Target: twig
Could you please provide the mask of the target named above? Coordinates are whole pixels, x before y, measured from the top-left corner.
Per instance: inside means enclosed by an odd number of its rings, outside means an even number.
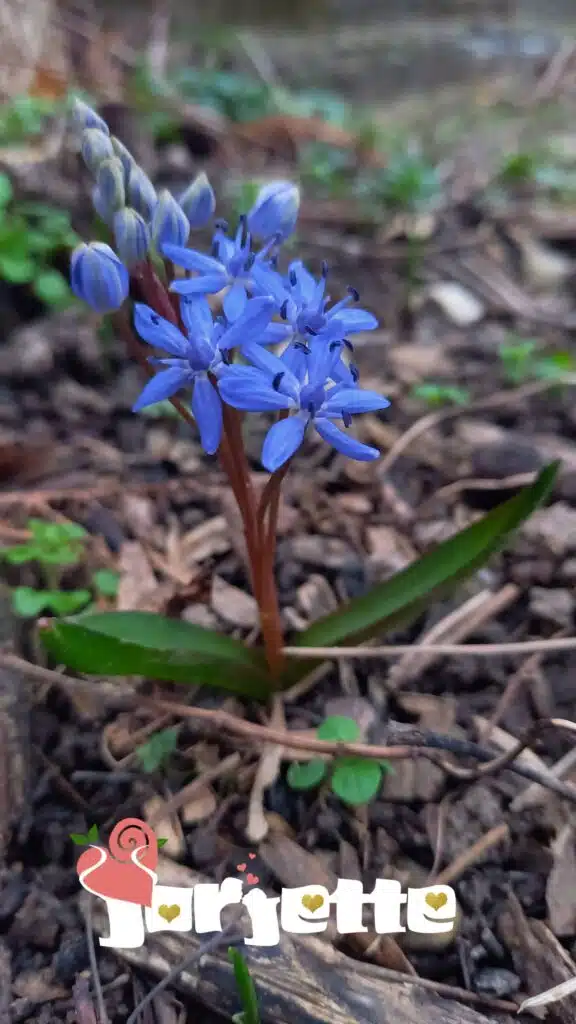
[[[98,1024],[109,1024],[109,1020],[106,1008],[99,972],[94,940],[92,913],[92,903],[90,898],[87,904],[84,913],[85,926],[89,957],[96,999],[98,1016]]]
[[[383,476],[389,473],[393,465],[415,439],[428,430],[442,423],[461,415],[493,408],[509,404],[515,404],[520,400],[544,392],[558,382],[547,380],[534,382],[513,390],[507,389],[461,407],[448,408],[429,413],[417,421],[403,434],[399,438],[379,464],[379,475]]]
[[[405,985],[415,986],[432,991],[441,996],[493,1010],[497,1012],[516,1012],[518,1008],[516,1003],[480,995],[476,993],[440,982],[422,978],[416,975],[412,976],[387,968],[362,962],[360,974]]]
[[[501,824],[493,828],[459,856],[449,865],[428,882],[429,885],[440,884],[449,884],[459,878],[487,852],[493,847],[507,839],[511,833],[508,824]]]
[[[513,584],[507,584],[497,593],[487,590],[475,595],[437,623],[414,644],[412,653],[406,655],[394,666],[390,669],[386,683],[387,690],[395,692],[402,686],[414,681],[415,677],[431,666],[440,656],[433,650],[434,641],[459,643],[475,632],[484,624],[498,615],[517,599],[521,589]]]
[[[200,791],[208,784],[231,772],[239,765],[241,758],[239,753],[235,752],[224,759],[212,768],[208,769],[168,800],[164,801],[157,811],[149,817],[148,824],[153,828],[161,821],[179,810]]]
[[[433,652],[444,655],[497,657],[503,655],[524,655],[537,652],[545,654],[557,651],[568,651],[576,649],[576,637],[489,644],[432,644],[421,645],[421,649],[417,653]],[[357,646],[353,647],[285,647],[284,652],[288,657],[301,659],[320,658],[330,659],[345,658],[360,658],[364,659],[391,658],[415,652],[415,644],[380,647]]]
[[[223,931],[218,933],[204,943],[188,957],[183,960],[167,973],[164,978],[147,993],[129,1017],[125,1024],[137,1024],[138,1019],[143,1010],[182,973],[200,961],[203,956],[213,952],[224,944],[231,945],[240,940],[243,936],[236,936],[235,932],[238,922],[239,914],[235,914],[235,919]]]
[[[244,721],[227,712],[178,704],[153,698],[139,697],[139,702],[163,710],[171,710],[175,715],[210,720],[216,728],[244,736],[253,742],[271,742],[287,747],[332,756],[350,755],[379,760],[409,758],[415,756],[414,747],[418,755],[437,760],[438,750],[444,750],[456,755],[473,758],[490,765],[490,770],[494,770],[495,757],[477,744],[447,736],[402,726],[397,737],[403,741],[399,745],[379,746],[357,743],[346,743],[325,741]],[[504,766],[519,775],[542,784],[571,802],[576,804],[576,789],[547,776],[529,766],[513,764],[513,760],[538,733],[546,728],[562,728],[576,733],[576,724],[560,719],[540,720],[531,728],[525,738],[518,741],[517,750],[506,754],[508,760]],[[443,761],[442,768],[457,778],[462,778],[462,769]],[[388,723],[390,729],[397,723]]]

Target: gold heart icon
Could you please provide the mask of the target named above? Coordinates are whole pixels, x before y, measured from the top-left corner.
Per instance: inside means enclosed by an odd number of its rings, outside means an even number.
[[[170,923],[180,915],[180,907],[175,904],[170,906],[163,904],[158,908],[158,912],[160,916]]]
[[[425,901],[433,910],[437,911],[443,907],[448,901],[448,896],[444,893],[436,893],[430,892],[425,896]]]
[[[322,906],[324,902],[324,897],[318,894],[316,895],[307,894],[302,897],[301,902],[305,908],[312,912],[314,912]]]

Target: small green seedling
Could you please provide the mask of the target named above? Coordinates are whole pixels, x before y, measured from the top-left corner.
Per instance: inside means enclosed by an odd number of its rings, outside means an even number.
[[[111,599],[117,596],[119,585],[119,573],[108,569],[102,569],[94,572],[92,578],[95,589],[100,596]]]
[[[4,549],[2,553],[4,559],[14,565],[37,562],[44,566],[73,566],[78,564],[83,554],[84,544],[88,536],[87,531],[79,524],[70,522],[54,523],[32,518],[28,520],[27,527],[32,535],[31,540],[23,544]]]
[[[548,380],[557,381],[560,385],[564,381],[567,374],[575,373],[576,361],[571,353],[567,351],[559,351],[543,354],[537,339],[523,339],[511,334],[508,343],[500,347],[499,354],[505,375],[510,383],[516,385],[529,380]]]
[[[177,747],[177,730],[173,728],[167,728],[154,734],[143,744],[136,749],[136,753],[144,771],[148,773],[152,773],[162,768],[167,762]]]
[[[318,758],[302,764],[294,762],[290,765],[287,775],[288,784],[295,790],[305,790],[313,788],[318,785],[328,776],[331,791],[345,803],[354,806],[366,804],[378,794],[384,773],[391,770],[388,762],[354,756],[342,756],[334,759],[331,763]],[[361,732],[357,722],[353,719],[342,716],[333,716],[326,719],[317,731],[317,737],[322,740],[334,742],[353,743],[360,739]]]
[[[229,947],[228,954],[234,970],[236,985],[243,1009],[232,1017],[233,1024],[261,1024],[255,985],[245,960],[241,953],[234,947]]]
[[[451,405],[466,406],[470,401],[470,392],[466,389],[456,386],[429,381],[416,385],[412,390],[412,396],[423,401],[428,405],[435,408],[447,405]]]
[[[85,542],[88,535],[82,526],[73,522],[53,523],[31,518],[27,525],[32,535],[30,541],[3,550],[0,554],[5,561],[13,565],[36,563],[40,566],[46,585],[45,589],[37,589],[27,586],[16,586],[12,592],[12,601],[14,612],[23,618],[36,617],[46,610],[58,616],[70,615],[86,607],[93,596],[88,589],[62,590],[59,585],[62,570],[78,564],[83,556]]]
[[[72,249],[80,240],[72,229],[69,214],[43,203],[30,201],[17,202],[14,198],[12,184],[8,175],[0,172],[0,278],[13,285],[29,285],[39,300],[51,307],[59,309],[64,308],[72,302],[72,293],[67,280],[62,273],[51,265],[52,258],[56,253]]]

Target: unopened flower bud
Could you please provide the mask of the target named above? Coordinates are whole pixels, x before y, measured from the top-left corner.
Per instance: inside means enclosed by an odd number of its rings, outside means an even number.
[[[113,214],[101,193],[99,188],[96,185],[92,190],[92,203],[95,210],[103,222],[110,226]]]
[[[98,313],[105,313],[119,309],[129,294],[129,277],[127,269],[109,246],[103,243],[94,242],[87,245],[83,243],[74,250],[71,259],[71,287],[75,295],[84,301]]]
[[[158,251],[162,252],[163,245],[168,244],[179,246],[186,246],[190,231],[190,226],[187,218],[180,206],[168,190],[162,190],[159,196],[158,201],[153,215],[151,227],[152,237]]]
[[[143,217],[134,209],[128,207],[116,212],[113,221],[113,228],[117,252],[121,260],[129,267],[145,259],[149,248],[151,239],[149,229]]]
[[[89,106],[79,99],[75,99],[72,108],[72,118],[74,123],[81,129],[97,129],[107,135],[110,134],[108,126],[104,120]]]
[[[127,185],[133,168],[136,166],[136,161],[125,145],[115,136],[111,136],[111,141],[116,157],[121,160],[124,169],[125,177],[125,184]]]
[[[103,161],[114,156],[114,153],[110,137],[101,130],[96,128],[87,128],[82,133],[81,152],[86,166],[91,170],[93,174],[97,174],[98,168]]]
[[[272,238],[276,235],[286,238],[293,232],[298,216],[300,201],[299,188],[292,183],[284,181],[277,181],[264,186],[260,191],[253,206],[248,215],[248,226],[250,231],[255,237],[266,240]]]
[[[179,205],[185,214],[192,229],[202,228],[209,222],[215,212],[216,202],[215,195],[206,175],[203,171],[194,180],[181,196],[179,200]]]
[[[128,186],[128,196],[130,205],[138,211],[146,220],[150,220],[158,201],[158,197],[155,189],[151,181],[140,167],[134,163],[129,173]]]
[[[97,187],[104,205],[110,212],[110,216],[125,206],[124,171],[121,160],[116,157],[112,157],[100,163],[97,174]]]

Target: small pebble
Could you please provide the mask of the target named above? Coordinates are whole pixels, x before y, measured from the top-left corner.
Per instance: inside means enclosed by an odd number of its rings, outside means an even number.
[[[475,976],[473,984],[476,992],[482,995],[503,999],[512,997],[518,992],[521,982],[517,975],[507,969],[498,967],[486,967],[480,969]]]

